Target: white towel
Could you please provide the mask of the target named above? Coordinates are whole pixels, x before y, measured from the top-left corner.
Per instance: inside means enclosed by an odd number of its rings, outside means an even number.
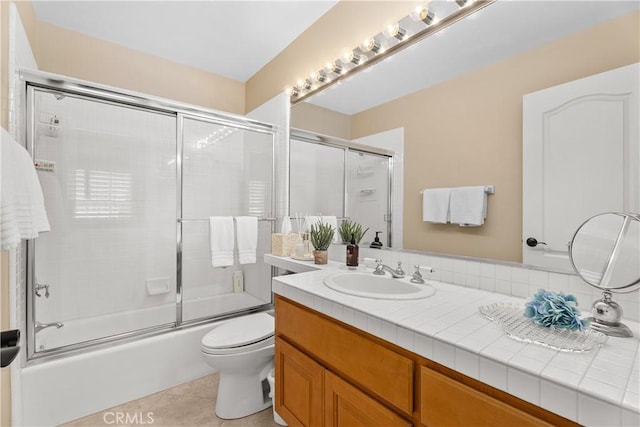
[[[21,239],[30,239],[37,238],[39,233],[49,231],[50,227],[47,217],[42,190],[32,160],[27,151],[14,140],[3,127],[1,131],[1,147],[0,151],[1,165],[1,187],[0,192],[1,196],[0,211],[0,250],[9,250],[17,247]]]
[[[486,215],[487,197],[484,186],[470,186],[468,187],[457,187],[451,189],[450,206],[450,222],[463,226],[483,226]]]
[[[339,234],[337,231],[338,227],[337,222],[337,217],[335,216],[322,216],[321,219],[322,222],[331,226],[334,230],[334,235],[333,242],[338,244]]]
[[[233,217],[209,217],[210,229],[210,240],[211,260],[213,268],[233,266],[234,262],[234,241],[235,239]]]
[[[257,217],[242,216],[235,218],[237,231],[237,242],[239,261],[240,264],[251,264],[256,263],[256,254],[258,234],[258,226]]]
[[[433,189],[424,189],[422,193],[423,195],[423,221],[435,223],[447,223],[449,220],[450,188],[435,188]]]
[[[304,219],[304,224],[303,228],[305,232],[310,232],[312,227],[310,226],[315,225],[321,221],[321,217],[319,216],[305,216]]]
[[[291,221],[289,216],[284,216],[282,220],[281,229],[280,233],[284,234],[288,234],[292,233],[292,226]]]

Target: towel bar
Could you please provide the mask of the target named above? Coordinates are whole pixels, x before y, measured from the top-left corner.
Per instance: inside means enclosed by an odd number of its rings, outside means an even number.
[[[190,222],[208,222],[210,218],[178,218],[177,221],[181,223]],[[275,222],[277,218],[258,218],[258,221],[262,221]],[[235,217],[234,220],[235,222]]]
[[[495,194],[495,186],[493,185],[488,185],[486,186],[485,187],[485,193],[489,195]],[[421,196],[423,194],[423,190],[421,190],[420,192]]]

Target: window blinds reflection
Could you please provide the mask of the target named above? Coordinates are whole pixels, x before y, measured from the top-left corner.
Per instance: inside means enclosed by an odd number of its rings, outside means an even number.
[[[132,187],[133,179],[131,174],[105,171],[87,170],[78,169],[73,172],[74,176],[71,180],[73,187],[69,193],[75,203],[74,210],[74,219],[107,219],[124,220],[133,218],[133,192]]]

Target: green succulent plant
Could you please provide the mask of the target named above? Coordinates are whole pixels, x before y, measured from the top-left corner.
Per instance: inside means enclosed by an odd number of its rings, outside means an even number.
[[[332,241],[334,236],[335,230],[330,224],[320,222],[311,226],[310,236],[311,242],[314,248],[319,251],[323,251],[327,250],[330,245]]]
[[[349,243],[351,240],[352,235],[353,235],[357,244],[359,244],[364,235],[368,231],[369,227],[363,231],[362,225],[355,221],[345,220],[341,225],[338,230],[341,237],[343,243]]]

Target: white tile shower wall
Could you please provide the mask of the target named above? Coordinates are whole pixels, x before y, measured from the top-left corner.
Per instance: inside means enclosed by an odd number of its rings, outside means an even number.
[[[393,185],[391,193],[392,203],[392,247],[403,248],[403,207],[404,187],[403,183],[404,175],[404,127],[394,129],[354,140],[355,142],[375,147],[393,151],[395,153],[393,157]],[[369,241],[373,240],[373,235],[368,235],[365,240]]]
[[[55,171],[38,171],[52,229],[36,241],[36,281],[50,284],[50,298],[36,298],[37,319],[42,322],[63,321],[174,302],[175,276],[175,164],[175,121],[169,116],[113,106],[68,96],[58,100],[51,94],[36,96],[36,159],[56,161]],[[154,297],[147,296],[145,285],[146,278],[168,278],[172,292]],[[54,115],[59,121],[58,128],[50,124]],[[133,330],[148,325],[132,325]]]
[[[601,292],[592,287],[575,275],[570,274],[542,271],[521,266],[515,266],[493,263],[489,261],[476,261],[455,259],[434,255],[386,250],[382,251],[365,247],[360,247],[360,257],[361,263],[364,258],[382,258],[385,264],[395,267],[398,261],[403,262],[403,268],[407,274],[413,274],[413,265],[428,266],[434,269],[433,273],[422,273],[425,278],[477,289],[488,290],[506,295],[526,298],[533,295],[537,290],[542,288],[552,291],[561,291],[574,294],[578,300],[580,311],[589,312],[593,302],[601,297]],[[622,305],[624,312],[624,318],[633,321],[640,321],[639,295],[637,291],[629,294],[614,294],[612,298]],[[329,253],[332,260],[339,261],[344,261],[343,245],[342,251],[332,247]]]

